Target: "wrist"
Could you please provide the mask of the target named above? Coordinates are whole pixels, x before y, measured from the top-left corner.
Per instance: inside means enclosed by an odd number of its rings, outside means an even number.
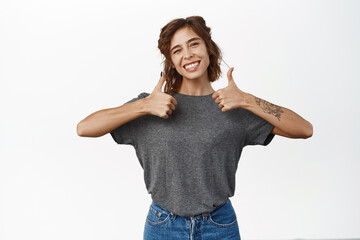
[[[147,97],[145,98],[139,99],[139,101],[137,101],[139,105],[139,113],[142,115],[150,114],[150,111],[148,102],[148,98]]]
[[[254,97],[253,95],[249,93],[245,93],[244,96],[244,100],[242,108],[249,110],[253,105],[254,103]]]

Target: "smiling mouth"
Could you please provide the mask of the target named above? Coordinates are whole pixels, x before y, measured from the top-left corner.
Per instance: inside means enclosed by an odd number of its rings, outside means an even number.
[[[200,63],[200,59],[199,61],[191,62],[193,63],[186,64],[183,66],[185,69],[189,69],[197,67]]]

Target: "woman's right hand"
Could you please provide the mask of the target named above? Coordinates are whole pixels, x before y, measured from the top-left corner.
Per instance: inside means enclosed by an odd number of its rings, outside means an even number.
[[[165,75],[163,72],[162,75],[159,81],[154,89],[150,95],[145,98],[147,107],[150,114],[166,119],[168,119],[170,114],[172,114],[172,111],[175,110],[175,106],[177,105],[177,102],[175,98],[169,94],[162,92],[162,87],[165,81]]]

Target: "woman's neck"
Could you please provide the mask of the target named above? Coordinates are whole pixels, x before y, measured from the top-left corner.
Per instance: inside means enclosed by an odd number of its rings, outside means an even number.
[[[180,88],[179,87],[178,93],[189,95],[198,96],[206,95],[210,94],[215,91],[212,87],[210,82],[207,76],[202,77],[204,78],[192,79],[188,79],[183,77],[183,79]]]

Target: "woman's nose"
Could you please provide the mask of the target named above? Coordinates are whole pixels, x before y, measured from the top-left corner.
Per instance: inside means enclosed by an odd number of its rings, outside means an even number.
[[[185,59],[189,59],[193,57],[193,53],[190,51],[192,50],[186,49],[184,51],[184,57]]]

